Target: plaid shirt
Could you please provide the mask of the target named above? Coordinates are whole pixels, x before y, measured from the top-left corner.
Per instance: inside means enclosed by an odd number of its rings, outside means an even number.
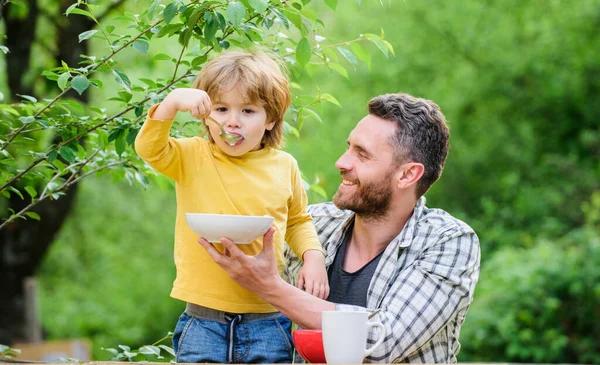
[[[386,330],[384,342],[364,361],[376,363],[456,363],[460,345],[458,341],[460,328],[464,322],[466,313],[472,300],[480,269],[480,251],[478,237],[468,225],[442,210],[425,208],[425,197],[417,202],[413,214],[397,237],[393,239],[385,250],[370,283],[367,294],[367,306],[370,310],[378,308],[383,310],[372,319],[382,322]],[[354,212],[339,210],[332,202],[309,206],[308,210],[312,217],[326,254],[326,267],[331,265],[349,224],[354,218]],[[289,264],[285,273],[286,279],[292,284],[295,280],[301,262],[287,249]],[[337,304],[337,310],[364,312],[365,308],[351,305]],[[368,342],[370,346],[378,339],[377,328],[369,333]]]

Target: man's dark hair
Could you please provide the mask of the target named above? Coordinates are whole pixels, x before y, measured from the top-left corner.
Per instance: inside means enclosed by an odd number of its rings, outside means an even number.
[[[395,161],[398,166],[407,162],[417,162],[424,165],[424,174],[417,184],[417,198],[423,195],[441,175],[447,155],[449,146],[449,131],[445,118],[438,105],[427,99],[417,98],[407,94],[398,93],[396,94],[386,94],[375,97],[369,101],[368,110],[370,114],[395,123],[397,127],[396,132],[389,143],[396,148]]]

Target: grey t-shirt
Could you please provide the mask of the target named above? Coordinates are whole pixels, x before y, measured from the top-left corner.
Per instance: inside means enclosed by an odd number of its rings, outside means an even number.
[[[383,251],[360,269],[354,272],[350,273],[344,270],[342,266],[345,256],[345,252],[353,230],[353,223],[347,230],[342,243],[340,246],[333,262],[329,268],[328,272],[330,291],[328,301],[336,303],[354,305],[366,307],[366,301],[369,285],[376,268],[382,256]]]

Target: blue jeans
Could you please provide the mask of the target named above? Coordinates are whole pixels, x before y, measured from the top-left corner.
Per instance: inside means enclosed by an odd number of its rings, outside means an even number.
[[[267,319],[250,321],[245,320],[243,314],[235,314],[227,315],[224,322],[203,319],[191,316],[184,312],[179,319],[173,335],[173,345],[177,363],[292,363],[293,345],[291,335],[291,321],[281,313]]]

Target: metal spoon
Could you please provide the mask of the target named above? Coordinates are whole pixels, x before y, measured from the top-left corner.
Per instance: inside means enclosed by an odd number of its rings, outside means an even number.
[[[242,136],[235,134],[231,134],[226,132],[221,124],[210,116],[208,116],[205,118],[216,124],[219,128],[221,132],[220,134],[220,138],[222,139],[230,145],[233,146],[243,138]]]
[[[375,315],[381,311],[381,309],[379,308],[372,312],[368,315],[368,319],[370,319],[374,317]]]

